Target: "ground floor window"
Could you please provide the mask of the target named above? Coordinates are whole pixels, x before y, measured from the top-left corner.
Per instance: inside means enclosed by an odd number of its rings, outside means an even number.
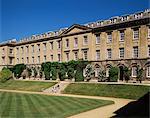
[[[133,67],[132,68],[132,77],[137,77],[137,67],[135,66]]]
[[[147,77],[150,77],[150,66],[147,66]]]

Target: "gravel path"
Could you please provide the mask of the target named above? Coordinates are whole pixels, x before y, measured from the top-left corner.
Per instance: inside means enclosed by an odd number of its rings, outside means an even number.
[[[41,92],[36,92],[24,91],[12,90],[8,90],[0,89],[0,91],[11,92],[23,93],[34,94],[52,95],[57,96],[66,96],[73,97],[88,98],[95,99],[110,100],[115,102],[114,104],[110,105],[109,105],[95,109],[85,112],[69,117],[70,118],[107,118],[112,116],[115,115],[114,112],[115,111],[129,103],[130,102],[135,100],[127,99],[116,98],[106,97],[90,96],[77,95],[63,94],[52,94]]]

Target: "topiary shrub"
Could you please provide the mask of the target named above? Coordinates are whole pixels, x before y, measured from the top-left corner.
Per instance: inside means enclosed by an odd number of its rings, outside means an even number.
[[[112,82],[117,82],[118,78],[118,75],[119,71],[118,67],[111,67],[109,71],[109,81]]]
[[[5,82],[10,79],[13,78],[13,74],[12,73],[9,69],[5,68],[3,68],[1,72],[0,70],[0,82],[4,83]]]
[[[25,68],[26,70],[26,65],[22,64],[18,64],[14,66],[12,70],[13,70],[14,75],[16,78],[20,78],[22,73]]]
[[[84,69],[78,68],[75,74],[75,81],[77,82],[84,81],[83,70]]]
[[[123,75],[126,82],[128,82],[130,80],[131,70],[130,70],[125,66],[123,69]]]

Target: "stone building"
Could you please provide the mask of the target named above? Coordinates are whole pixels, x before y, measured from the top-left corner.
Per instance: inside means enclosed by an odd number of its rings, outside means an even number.
[[[123,73],[122,75],[123,67],[125,66],[131,69],[131,77],[134,79],[137,75],[137,67],[144,68],[144,79],[150,79],[150,9],[144,11],[128,15],[114,17],[107,20],[98,21],[82,25],[78,24],[75,24],[67,28],[63,28],[57,31],[47,32],[42,34],[34,35],[30,37],[22,39],[18,42],[14,41],[5,42],[0,44],[0,69],[6,66],[12,66],[16,64],[24,63],[31,67],[40,67],[40,64],[47,61],[54,62],[52,61],[66,62],[70,60],[75,60],[82,59],[91,61],[93,66],[95,69],[95,75],[97,78],[97,71],[101,68],[106,69],[106,76],[109,76],[109,68],[112,66],[118,66],[120,70],[119,75],[120,80],[123,80]]]

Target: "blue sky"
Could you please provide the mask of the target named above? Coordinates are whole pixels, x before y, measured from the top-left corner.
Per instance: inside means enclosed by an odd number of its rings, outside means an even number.
[[[43,33],[44,32],[56,30],[60,28],[67,27],[75,23],[78,24],[83,24],[89,22],[105,19],[107,19],[113,16],[118,16],[126,14],[128,14],[143,10],[149,8],[149,0],[0,0],[0,42],[5,41],[9,39],[14,38],[21,39],[19,38],[27,37],[33,34]]]

